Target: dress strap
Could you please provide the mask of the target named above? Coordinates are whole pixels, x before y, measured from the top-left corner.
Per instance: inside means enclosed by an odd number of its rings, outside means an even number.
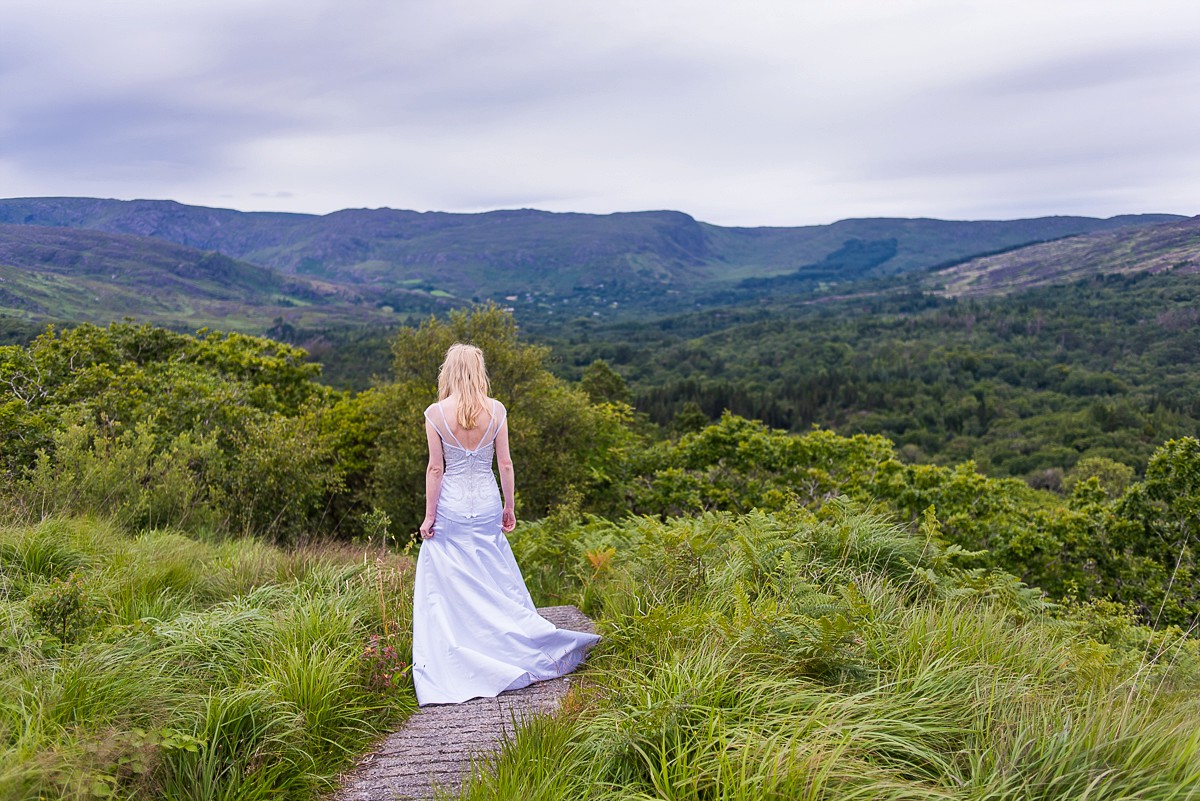
[[[497,432],[506,420],[506,408],[497,400],[492,398],[493,408],[493,419],[497,420]]]
[[[453,434],[440,402],[438,402],[432,405],[437,408],[441,419],[440,427],[437,421],[430,418],[439,434],[444,440],[449,439],[459,449],[466,450]],[[428,417],[428,409],[426,414]]]
[[[504,419],[501,413],[504,411],[503,407],[497,400],[492,399],[491,417],[488,428],[481,442],[481,445],[489,444],[495,441],[503,424]]]

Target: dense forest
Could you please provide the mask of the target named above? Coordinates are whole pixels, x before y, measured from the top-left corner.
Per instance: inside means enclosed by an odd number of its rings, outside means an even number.
[[[607,323],[582,317],[566,322],[540,316],[535,308],[515,310],[523,337],[550,347],[550,370],[569,381],[577,381],[594,362],[603,361],[629,389],[621,397],[665,432],[716,421],[725,410],[797,433],[816,426],[847,434],[881,434],[894,442],[905,461],[950,465],[972,459],[988,475],[1020,477],[1042,488],[1061,489],[1063,476],[1082,458],[1105,457],[1142,471],[1151,452],[1164,439],[1200,432],[1200,283],[1194,275],[1104,275],[1005,297],[953,298],[905,290],[905,281],[875,282],[848,297],[799,295],[649,319]],[[392,331],[331,328],[316,330],[272,330],[272,335],[305,347],[323,366],[322,380],[343,389],[364,389],[390,371]]]
[[[874,313],[849,318],[830,305],[776,305],[613,328],[585,325],[561,332],[560,353],[523,335],[512,315],[494,306],[457,310],[389,337],[390,366],[361,392],[329,387],[306,350],[271,339],[208,330],[191,335],[133,322],[48,329],[30,343],[0,350],[0,798],[318,798],[366,741],[414,708],[408,668],[414,530],[422,515],[426,440],[420,422],[448,344],[469,340],[485,349],[495,393],[509,408],[519,488],[513,547],[538,603],[575,603],[598,618],[605,639],[593,657],[589,683],[561,716],[523,728],[488,780],[467,788],[468,797],[591,798],[832,797],[925,798],[1179,798],[1200,793],[1200,725],[1189,699],[1200,671],[1200,647],[1192,635],[1200,610],[1200,443],[1195,434],[1195,287],[1170,278],[1105,279],[990,303],[880,296],[846,301]],[[702,394],[720,385],[776,396],[778,418]],[[1021,465],[998,458],[1006,431],[1027,432],[1035,460]],[[1042,482],[985,474],[953,449],[976,452],[992,472],[1063,471]],[[1082,446],[1063,428],[1073,420],[1097,435]],[[1054,443],[1070,451],[1050,466]]]
[[[1062,477],[1083,457],[1106,457],[1142,471],[1151,452],[1162,440],[1200,431],[1200,283],[1193,275],[1135,275],[1099,277],[999,298],[961,300],[892,290],[839,300],[792,299],[635,323],[599,325],[582,321],[569,328],[534,330],[562,356],[561,373],[576,377],[595,360],[602,359],[630,384],[634,407],[665,427],[686,409],[715,421],[725,410],[799,433],[815,425],[845,434],[881,434],[894,441],[905,461],[952,464],[971,459],[989,475],[1022,477],[1040,486],[1059,489]]]

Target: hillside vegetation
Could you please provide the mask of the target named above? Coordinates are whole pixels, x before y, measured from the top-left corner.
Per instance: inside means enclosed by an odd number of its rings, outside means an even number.
[[[907,531],[850,504],[831,502],[814,513],[803,509],[670,520],[592,521],[563,533],[550,525],[522,529],[515,540],[519,558],[538,567],[552,554],[580,578],[558,589],[601,615],[604,638],[565,714],[527,726],[463,794],[468,799],[993,799],[1184,799],[1200,791],[1200,719],[1192,690],[1200,668],[1200,649],[1177,629],[1159,634],[1137,626],[1111,604],[1091,603],[1048,610],[1038,595],[1002,574],[963,570],[934,527]]]
[[[1200,431],[1200,275],[1175,273],[1100,276],[995,299],[946,299],[909,293],[884,294],[819,302],[795,299],[640,322],[609,324],[582,323],[542,333],[564,357],[564,375],[577,376],[596,359],[603,359],[630,384],[634,406],[665,426],[687,408],[711,422],[725,410],[799,432],[815,424],[845,433],[880,433],[895,442],[908,461],[950,464],[972,459],[989,474],[1019,476],[1048,487],[1059,487],[1063,474],[1087,457],[1107,457],[1140,471],[1159,441]]]
[[[563,328],[583,322],[628,321],[704,308],[728,318],[731,307],[777,305],[783,300],[831,302],[841,313],[858,313],[839,297],[886,298],[907,290],[985,294],[1109,272],[1160,271],[1164,264],[1187,264],[1193,223],[1171,215],[1130,215],[1103,220],[1062,217],[1009,221],[867,219],[796,228],[720,228],[673,211],[589,216],[521,210],[471,215],[352,209],[321,216],[208,209],[164,201],[116,201],[80,198],[0,199],[0,338],[26,343],[39,322],[102,324],[127,318],[183,330],[210,327],[268,336],[304,347],[329,366],[326,376],[333,385],[364,389],[387,368],[387,337],[428,315],[490,299],[512,310],[528,332],[558,338]],[[927,274],[925,270],[950,263],[950,272]],[[772,423],[790,425],[771,412]]]
[[[111,521],[81,516],[0,527],[0,798],[10,801],[41,799],[299,799],[326,793],[346,759],[416,706],[411,691],[402,690],[404,665],[384,647],[408,654],[411,604],[408,560],[384,554],[365,562],[359,550],[324,548],[287,553],[254,540],[203,542],[176,529],[122,530]]]
[[[526,727],[467,797],[592,798],[1188,798],[1200,793],[1200,713],[1192,697],[1200,666],[1194,630],[1200,611],[1200,440],[1186,436],[1156,441],[1140,474],[1104,456],[1079,460],[1058,493],[979,473],[973,464],[912,464],[885,436],[816,430],[795,434],[726,412],[715,422],[682,416],[672,433],[658,431],[622,400],[629,390],[610,366],[593,362],[576,384],[551,374],[549,349],[521,340],[512,316],[493,306],[458,311],[397,332],[390,378],[358,395],[325,387],[302,350],[267,339],[212,331],[193,336],[131,322],[48,331],[28,346],[0,347],[0,686],[0,799],[316,798],[374,734],[414,706],[406,672],[411,631],[411,535],[423,513],[425,442],[421,411],[433,399],[437,367],[449,342],[473,341],[487,352],[495,394],[509,407],[519,486],[513,548],[538,601],[577,604],[598,618],[604,639],[563,715]]]
[[[0,314],[25,320],[107,323],[125,316],[177,327],[223,326],[261,334],[278,318],[288,317],[294,325],[352,324],[358,326],[395,322],[396,317],[364,302],[360,293],[340,286],[287,275],[212,251],[203,251],[150,238],[93,231],[21,225],[0,225]]]
[[[0,199],[0,223],[94,230],[154,238],[222,254],[289,274],[480,300],[531,294],[540,302],[577,309],[600,297],[599,309],[613,302],[677,307],[698,292],[726,289],[742,279],[799,273],[829,281],[829,257],[852,243],[890,243],[890,255],[872,264],[841,260],[837,282],[919,270],[989,252],[1082,233],[1181,219],[1172,215],[1132,215],[1105,220],[1077,217],[1052,217],[1028,220],[964,222],[896,219],[845,220],[831,225],[788,228],[724,228],[700,222],[681,212],[661,211],[599,215],[516,210],[471,214],[375,209],[342,210],[324,216],[247,212],[187,206],[169,201],[123,201],[82,198]],[[398,308],[404,298],[398,294],[389,304]],[[688,297],[663,297],[666,289]]]
[[[954,296],[996,295],[1056,283],[1063,283],[1098,274],[1153,273],[1167,272],[1192,273],[1200,271],[1200,216],[1191,219],[1144,228],[1127,228],[1073,237],[1054,242],[1029,246],[1008,253],[978,258],[933,273],[926,283],[944,294]]]

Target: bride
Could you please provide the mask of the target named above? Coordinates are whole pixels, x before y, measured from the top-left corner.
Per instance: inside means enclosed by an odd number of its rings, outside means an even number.
[[[438,401],[424,411],[430,458],[426,473],[426,514],[419,531],[423,541],[418,557],[414,587],[413,676],[419,704],[457,703],[476,697],[488,697],[572,672],[599,636],[558,628],[538,615],[505,536],[515,527],[513,465],[509,450],[506,410],[500,402],[488,397],[489,385],[482,352],[474,346],[456,343],[448,351],[438,377]],[[494,454],[500,475],[499,489],[491,467]]]

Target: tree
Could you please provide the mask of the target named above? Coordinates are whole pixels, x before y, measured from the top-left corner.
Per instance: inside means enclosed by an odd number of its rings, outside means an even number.
[[[1124,601],[1135,595],[1147,616],[1154,622],[1186,624],[1194,620],[1200,611],[1200,589],[1197,585],[1197,552],[1200,547],[1200,438],[1186,437],[1165,442],[1149,460],[1144,481],[1132,484],[1115,506],[1119,520],[1115,526],[1114,539],[1130,568],[1123,577]]]
[[[580,387],[588,396],[592,403],[620,403],[629,404],[631,397],[631,393],[623,377],[615,371],[602,359],[596,359],[584,371],[580,381]]]
[[[424,477],[427,452],[422,411],[436,399],[437,372],[449,346],[459,341],[475,345],[484,351],[494,396],[507,407],[510,426],[510,444],[516,468],[518,511],[523,517],[540,517],[560,503],[572,486],[582,494],[585,510],[610,514],[622,511],[626,450],[633,445],[629,407],[621,403],[592,403],[583,391],[552,375],[547,368],[549,349],[520,341],[513,317],[491,304],[467,310],[453,310],[446,319],[430,318],[418,328],[401,328],[393,341],[395,383],[378,387],[365,398],[374,422],[368,428],[377,441],[369,503],[387,512],[398,525],[415,528],[424,511]]]
[[[689,400],[684,403],[680,411],[676,413],[670,424],[670,431],[677,435],[681,435],[698,432],[710,424],[709,418],[704,413],[697,402]]]
[[[0,407],[0,456],[13,505],[39,510],[96,511],[112,514],[131,528],[209,520],[237,531],[294,540],[332,527],[324,512],[343,488],[343,474],[325,409],[345,397],[315,382],[320,368],[307,362],[301,349],[262,338],[203,331],[194,336],[125,321],[104,327],[87,324],[59,331],[51,327],[26,348],[0,347],[0,384],[9,390]]]
[[[1132,467],[1103,456],[1092,456],[1080,459],[1065,475],[1063,481],[1063,489],[1069,493],[1080,483],[1094,477],[1110,498],[1119,497],[1129,485],[1135,475]]]

